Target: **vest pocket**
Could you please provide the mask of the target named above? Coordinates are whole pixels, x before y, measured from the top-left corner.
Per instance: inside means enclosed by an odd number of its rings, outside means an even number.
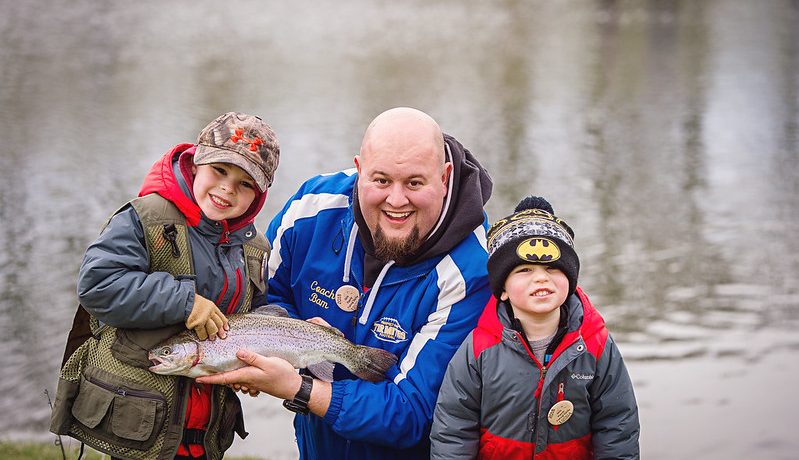
[[[158,400],[147,398],[132,398],[128,396],[122,397],[116,395],[114,398],[114,408],[111,426],[113,432],[117,435],[121,437],[138,441],[146,441],[153,432]]]
[[[85,374],[81,378],[80,389],[72,409],[72,415],[95,437],[121,447],[145,450],[153,445],[164,423],[166,412],[166,398],[157,391],[139,388],[114,375],[95,368],[87,367]]]

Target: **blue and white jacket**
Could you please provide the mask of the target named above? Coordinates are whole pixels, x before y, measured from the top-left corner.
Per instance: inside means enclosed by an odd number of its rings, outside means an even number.
[[[386,349],[399,357],[398,363],[388,371],[386,380],[377,384],[358,379],[337,364],[332,385],[332,399],[325,417],[296,415],[294,424],[301,459],[343,458],[356,459],[429,458],[429,432],[438,391],[448,363],[464,339],[475,326],[490,293],[486,269],[485,216],[480,205],[483,222],[455,242],[448,251],[405,266],[386,264],[371,287],[364,290],[364,248],[353,211],[353,192],[358,177],[353,169],[309,179],[274,218],[265,235],[273,247],[269,261],[268,301],[285,307],[293,316],[305,319],[318,316],[340,330],[353,343]],[[360,294],[356,307],[335,296],[344,285],[354,286]],[[490,193],[490,179],[480,167],[484,201]],[[463,147],[447,135],[450,149]],[[458,207],[449,202],[443,214]],[[481,193],[462,189],[453,200],[463,193]],[[464,148],[470,162],[480,166]],[[479,183],[479,179],[470,181],[469,188]]]

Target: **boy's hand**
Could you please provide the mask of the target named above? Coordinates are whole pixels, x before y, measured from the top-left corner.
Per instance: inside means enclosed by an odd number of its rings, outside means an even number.
[[[195,293],[195,295],[193,307],[185,324],[188,329],[193,329],[200,340],[204,340],[208,339],[213,340],[218,336],[223,340],[226,336],[226,331],[229,329],[227,317],[223,314],[213,302]]]

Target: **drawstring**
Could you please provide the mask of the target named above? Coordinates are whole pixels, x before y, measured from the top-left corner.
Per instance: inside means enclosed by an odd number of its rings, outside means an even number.
[[[427,239],[431,238],[436,232],[439,228],[447,215],[453,193],[452,192],[454,180],[453,178],[454,174],[454,165],[448,179],[448,192],[446,196],[445,202],[438,221],[435,226],[428,234]],[[452,158],[449,145],[445,143],[445,153],[446,161],[452,162]]]
[[[357,223],[353,223],[353,226],[350,233],[345,258],[344,271],[342,279],[344,283],[348,283],[350,276],[351,262],[353,255],[355,240],[357,235],[358,229]]]
[[[344,241],[343,231],[340,228],[331,244],[331,247],[335,255],[338,255],[343,247]]]
[[[377,278],[374,285],[370,290],[368,299],[362,314],[359,320],[359,324],[365,325],[367,320],[381,283],[386,274],[388,270],[395,262],[394,260],[390,260],[385,264]]]
[[[230,241],[229,237],[230,233],[228,225],[227,220],[221,220],[222,227],[222,233],[219,242],[221,244],[225,244],[230,242]]]

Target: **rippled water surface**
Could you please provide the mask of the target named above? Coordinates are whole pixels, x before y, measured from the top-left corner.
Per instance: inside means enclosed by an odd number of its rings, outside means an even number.
[[[604,315],[628,362],[641,408],[643,458],[797,458],[796,419],[799,403],[793,383],[798,380],[799,272],[799,4],[795,1],[491,1],[397,2],[354,0],[315,5],[272,1],[89,2],[0,0],[0,220],[0,366],[5,370],[0,385],[0,439],[50,439],[45,388],[54,393],[63,346],[75,306],[74,282],[82,253],[112,210],[134,195],[151,163],[173,144],[193,141],[198,131],[217,114],[233,109],[262,115],[276,129],[282,145],[281,165],[258,225],[262,229],[303,178],[349,166],[368,122],[383,109],[404,104],[427,111],[476,155],[491,172],[496,186],[487,210],[493,220],[509,212],[522,195],[545,194],[574,230],[583,267],[579,280]],[[233,453],[275,458],[296,458],[289,415],[274,401],[262,396],[245,402],[250,438],[235,443]]]

